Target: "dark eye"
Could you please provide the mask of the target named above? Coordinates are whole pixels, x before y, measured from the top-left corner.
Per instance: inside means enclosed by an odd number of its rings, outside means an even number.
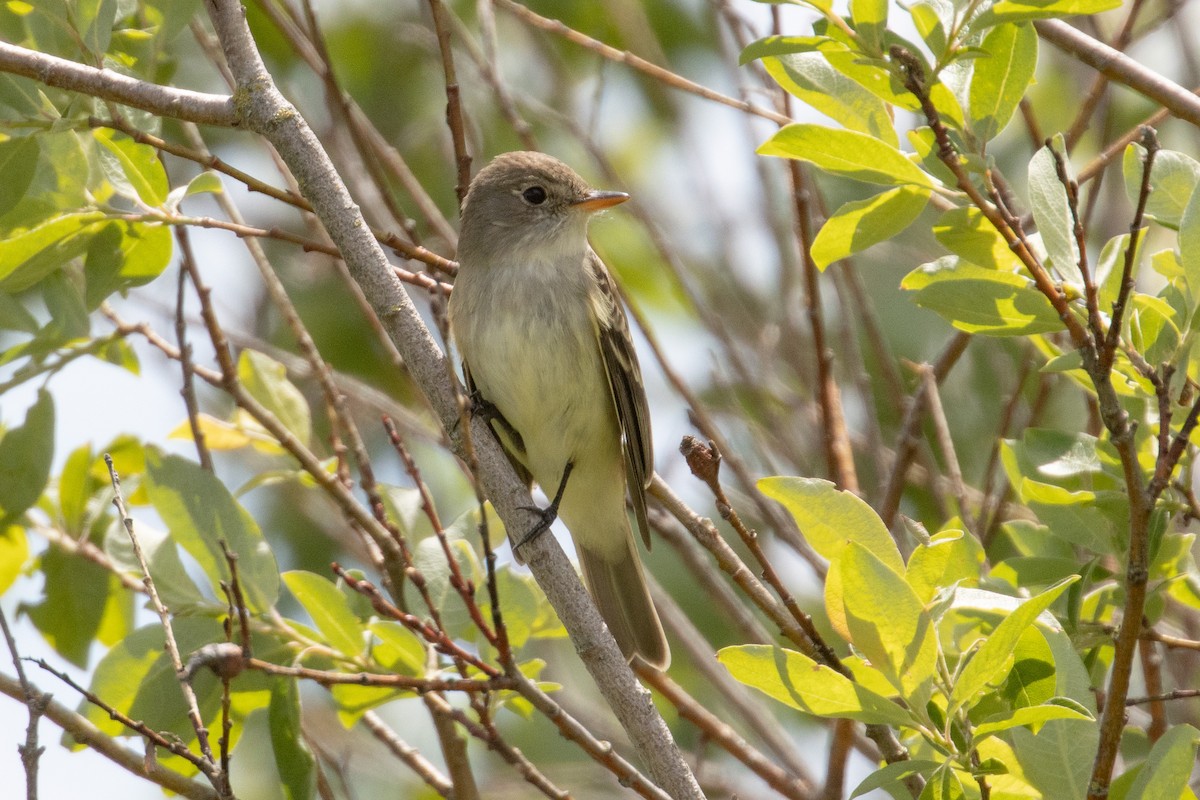
[[[541,205],[547,198],[547,191],[541,186],[535,185],[526,189],[522,192],[522,196],[526,201],[532,205]]]

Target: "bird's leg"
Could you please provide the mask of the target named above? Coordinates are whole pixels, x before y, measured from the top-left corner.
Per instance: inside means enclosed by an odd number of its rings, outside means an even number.
[[[518,452],[524,453],[524,444],[521,436],[500,411],[497,406],[482,396],[478,389],[474,389],[469,395],[471,415],[481,418],[486,424],[496,423],[508,437],[510,441]],[[496,430],[495,425],[492,430]]]
[[[558,488],[549,506],[543,509],[536,506],[521,506],[540,515],[541,520],[515,544],[514,550],[518,549],[535,538],[542,533],[548,530],[558,515],[558,509],[563,496],[571,473],[574,467],[574,461],[567,461]]]

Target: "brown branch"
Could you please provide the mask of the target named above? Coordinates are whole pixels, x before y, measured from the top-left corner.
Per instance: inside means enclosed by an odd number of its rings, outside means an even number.
[[[440,53],[444,77],[447,102],[446,107],[446,119],[450,132],[455,159],[457,180],[455,188],[456,195],[460,206],[464,200],[471,177],[471,158],[466,145],[464,114],[451,44],[447,16],[449,12],[442,0],[428,0]]]
[[[367,711],[362,718],[363,724],[372,735],[425,782],[428,786],[440,796],[449,800],[454,800],[454,786],[445,776],[416,749],[399,738],[395,731],[388,727],[374,711]]]
[[[101,731],[84,716],[56,701],[49,699],[50,695],[38,692],[48,700],[44,709],[44,716],[58,726],[77,743],[107,759],[136,777],[147,780],[167,790],[190,800],[219,800],[218,794],[210,787],[163,766],[155,759],[146,759],[145,754],[132,751]],[[20,701],[26,694],[21,682],[0,672],[0,693]]]
[[[1127,86],[1167,108],[1173,115],[1200,127],[1200,99],[1183,87],[1167,79],[1113,48],[1089,36],[1060,20],[1037,20],[1033,23],[1040,37],[1056,46],[1114,81]]]
[[[495,0],[496,4],[532,26],[561,36],[572,42],[615,62],[624,64],[669,86],[774,122],[785,126],[793,121],[789,117],[748,102],[729,97],[692,81],[629,52],[620,50],[570,28],[560,21],[541,16],[512,0]]]
[[[20,690],[19,700],[26,706],[29,716],[24,743],[18,745],[18,752],[26,775],[26,800],[38,800],[38,778],[40,757],[46,748],[39,744],[38,733],[38,724],[51,700],[51,695],[42,693],[34,688],[27,678],[19,651],[2,608],[0,608],[0,629],[6,642],[16,672]]]
[[[200,124],[235,127],[241,123],[232,97],[163,86],[135,79],[106,68],[98,69],[72,61],[0,41],[0,71],[30,78],[46,85],[82,93],[88,96],[138,108],[161,116],[191,121]]]

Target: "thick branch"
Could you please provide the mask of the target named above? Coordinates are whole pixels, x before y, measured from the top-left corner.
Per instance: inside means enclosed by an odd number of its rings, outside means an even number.
[[[1033,23],[1040,37],[1060,48],[1112,80],[1122,84],[1152,99],[1166,108],[1177,117],[1200,127],[1200,98],[1182,86],[1143,66],[1130,57],[1059,20],[1040,20]]]
[[[233,98],[229,96],[210,94],[163,86],[135,79],[107,69],[98,69],[0,41],[0,71],[28,77],[54,87],[80,92],[95,97],[148,111],[162,116],[191,121],[200,124],[234,127],[239,124]]]

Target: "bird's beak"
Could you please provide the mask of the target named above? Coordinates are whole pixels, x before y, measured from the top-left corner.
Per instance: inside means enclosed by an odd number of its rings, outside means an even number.
[[[624,202],[629,199],[629,195],[623,192],[615,191],[603,191],[591,190],[579,200],[572,203],[572,208],[593,212],[612,207]]]

